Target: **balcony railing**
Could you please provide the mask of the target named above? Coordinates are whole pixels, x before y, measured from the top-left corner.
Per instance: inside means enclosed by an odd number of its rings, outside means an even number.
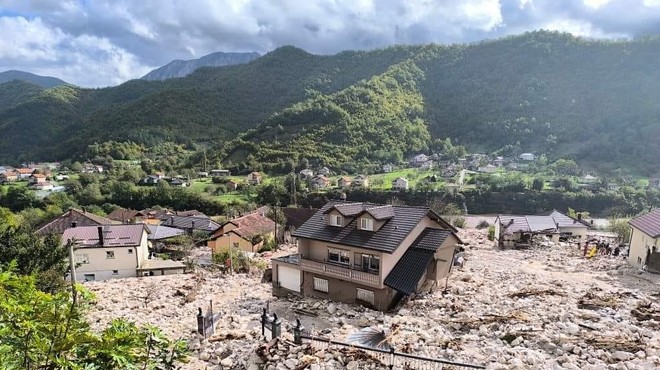
[[[354,282],[375,287],[380,287],[380,277],[378,273],[368,272],[353,268],[349,265],[343,266],[322,261],[312,260],[304,257],[300,259],[300,265],[302,269],[345,280]]]

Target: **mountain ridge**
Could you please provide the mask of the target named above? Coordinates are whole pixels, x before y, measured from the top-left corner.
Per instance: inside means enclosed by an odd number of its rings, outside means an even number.
[[[215,52],[196,59],[184,60],[174,60],[163,66],[153,70],[140,78],[146,80],[164,80],[172,78],[181,78],[189,75],[199,68],[204,67],[220,67],[248,63],[262,56],[255,52],[244,53],[228,52]]]
[[[19,80],[31,83],[39,86],[45,88],[49,88],[56,87],[62,85],[68,84],[68,83],[60,79],[53,77],[47,76],[43,76],[35,74],[28,72],[16,70],[7,70],[9,71],[0,72],[0,84],[12,81],[13,80]]]

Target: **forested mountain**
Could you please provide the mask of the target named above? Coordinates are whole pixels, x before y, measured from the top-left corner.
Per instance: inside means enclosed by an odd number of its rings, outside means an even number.
[[[155,69],[141,78],[147,80],[164,80],[172,78],[176,78],[185,77],[201,67],[220,67],[247,63],[260,57],[260,54],[255,52],[249,53],[232,53],[216,52],[197,59],[189,60],[175,60],[162,67]]]
[[[40,86],[44,88],[49,88],[67,84],[68,83],[58,78],[46,76],[42,76],[27,72],[14,70],[10,70],[8,71],[0,72],[0,84],[2,84],[14,80],[19,80],[31,83]]]
[[[29,100],[37,95],[45,89],[42,87],[31,83],[20,80],[11,80],[11,81],[0,84],[0,111],[2,111]]]
[[[567,156],[601,167],[630,166],[641,173],[657,172],[656,159],[660,154],[660,67],[660,38],[631,41],[594,41],[552,32],[532,32],[518,36],[466,45],[400,46],[365,52],[344,52],[330,56],[316,56],[292,47],[282,47],[247,64],[215,68],[200,68],[188,77],[161,81],[135,80],[113,88],[91,89],[63,86],[46,90],[0,113],[0,162],[21,159],[61,159],[84,151],[87,144],[109,140],[129,140],[151,146],[163,141],[210,144],[209,157],[246,168],[260,166],[272,170],[283,170],[303,158],[333,166],[346,165],[358,161],[374,163],[400,159],[415,151],[426,151],[435,139],[449,138],[471,150],[507,154],[529,151],[554,157]]]

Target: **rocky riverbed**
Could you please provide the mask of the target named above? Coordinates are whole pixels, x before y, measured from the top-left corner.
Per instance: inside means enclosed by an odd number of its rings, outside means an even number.
[[[622,258],[599,256],[589,260],[583,258],[579,250],[563,243],[527,250],[494,250],[485,237],[485,231],[470,229],[460,233],[466,245],[466,263],[463,269],[454,269],[445,291],[443,281],[437,287],[406,302],[397,312],[381,313],[361,307],[307,298],[276,299],[270,295],[270,283],[261,283],[261,272],[245,275],[225,275],[218,272],[202,271],[192,274],[93,282],[87,285],[98,297],[89,318],[94,325],[101,325],[116,317],[124,317],[137,322],[158,325],[169,337],[187,339],[193,355],[184,369],[374,369],[387,368],[377,359],[360,351],[312,346],[292,346],[290,328],[297,317],[314,334],[345,342],[347,336],[365,327],[397,328],[389,341],[396,350],[413,354],[483,365],[490,369],[660,369],[660,308],[657,303],[660,282],[656,276],[641,273],[626,266]],[[261,338],[260,315],[268,301],[270,311],[282,317],[282,340],[266,349]],[[203,341],[195,332],[197,307],[207,308],[211,299],[218,317],[215,336]]]

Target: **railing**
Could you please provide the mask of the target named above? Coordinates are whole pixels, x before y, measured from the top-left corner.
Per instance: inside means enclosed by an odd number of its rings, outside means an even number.
[[[436,370],[445,369],[485,369],[486,367],[482,365],[462,363],[436,358],[415,355],[396,351],[392,348],[388,349],[375,348],[353,343],[348,343],[336,341],[327,338],[314,336],[304,331],[299,319],[296,319],[296,325],[292,328],[294,339],[294,343],[298,345],[303,344],[303,340],[307,340],[311,341],[311,345],[314,350],[326,350],[331,346],[343,347],[347,349],[356,349],[361,350],[368,354],[383,365],[390,369],[394,368],[417,369],[423,370],[430,369]]]
[[[380,276],[377,274],[367,272],[353,269],[349,266],[345,267],[327,263],[304,258],[300,258],[300,264],[301,268],[311,271],[319,272],[324,274],[330,276],[359,283],[376,287],[380,287]]]

